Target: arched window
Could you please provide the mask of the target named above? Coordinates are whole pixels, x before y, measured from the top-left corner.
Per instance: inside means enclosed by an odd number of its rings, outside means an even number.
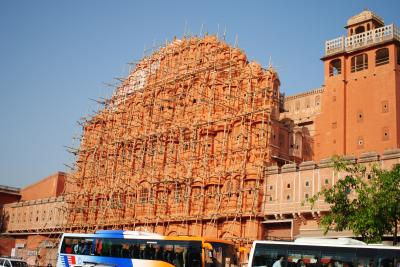
[[[148,202],[149,198],[149,190],[146,188],[141,188],[139,192],[139,203],[143,204]]]
[[[197,186],[194,186],[192,189],[191,195],[192,193],[192,198],[194,201],[198,201],[200,200],[202,196],[201,187]]]
[[[215,185],[209,185],[207,188],[206,192],[209,198],[214,198],[217,194],[217,186]]]
[[[316,96],[315,99],[315,106],[319,106],[320,104],[320,96]]]
[[[176,183],[175,185],[174,192],[174,201],[175,203],[179,203],[183,201],[184,195],[184,190],[183,186],[180,185]]]
[[[157,195],[157,199],[160,204],[163,204],[167,203],[168,197],[168,191],[165,189],[158,191]]]
[[[358,26],[355,30],[355,34],[359,34],[360,33],[365,32],[365,27],[363,26]]]
[[[351,60],[351,72],[355,72],[363,70],[368,68],[368,57],[366,53],[358,55],[352,57]]]
[[[379,66],[390,63],[389,62],[389,52],[388,48],[381,48],[383,49],[378,49],[375,53],[375,65],[378,66]]]
[[[231,180],[227,180],[224,185],[222,189],[224,194],[226,194],[230,197],[232,194],[233,188],[233,184]]]
[[[329,67],[329,76],[335,76],[339,74],[341,74],[341,60],[339,59],[335,59],[331,61],[330,60]]]
[[[305,104],[306,108],[310,108],[310,98],[306,98],[305,100]]]

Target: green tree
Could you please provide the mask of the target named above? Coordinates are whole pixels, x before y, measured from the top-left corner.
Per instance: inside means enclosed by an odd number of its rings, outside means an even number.
[[[326,203],[331,204],[329,212],[322,217],[321,224],[324,228],[325,234],[331,229],[336,231],[351,230],[356,236],[360,236],[368,243],[380,242],[385,234],[393,235],[393,244],[396,244],[397,230],[398,222],[400,218],[400,165],[396,165],[390,170],[384,170],[375,165],[368,167],[362,164],[350,163],[339,157],[334,157],[332,160],[335,171],[346,174],[344,178],[338,180],[336,184],[329,188],[324,189],[308,200],[314,207],[315,202],[322,197]]]

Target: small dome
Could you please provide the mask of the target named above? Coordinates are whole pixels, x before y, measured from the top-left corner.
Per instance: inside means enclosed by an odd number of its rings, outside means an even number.
[[[366,21],[372,19],[383,25],[384,25],[384,23],[383,19],[371,11],[369,10],[365,10],[360,13],[348,19],[347,24],[347,26],[349,26]]]

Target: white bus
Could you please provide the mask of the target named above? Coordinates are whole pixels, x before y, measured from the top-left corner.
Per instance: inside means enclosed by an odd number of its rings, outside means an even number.
[[[269,241],[255,241],[252,246],[249,261],[249,267],[340,267],[400,267],[400,247],[381,245],[369,245],[357,240],[346,238],[332,239],[304,238],[300,238],[293,242]]]

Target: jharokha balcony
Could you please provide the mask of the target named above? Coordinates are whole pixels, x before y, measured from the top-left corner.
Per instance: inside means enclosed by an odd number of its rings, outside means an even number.
[[[385,26],[367,31],[357,34],[346,37],[343,36],[332,40],[326,41],[325,46],[325,56],[343,52],[349,52],[353,50],[381,43],[392,40],[396,40],[400,41],[400,30],[395,24],[391,24]]]

